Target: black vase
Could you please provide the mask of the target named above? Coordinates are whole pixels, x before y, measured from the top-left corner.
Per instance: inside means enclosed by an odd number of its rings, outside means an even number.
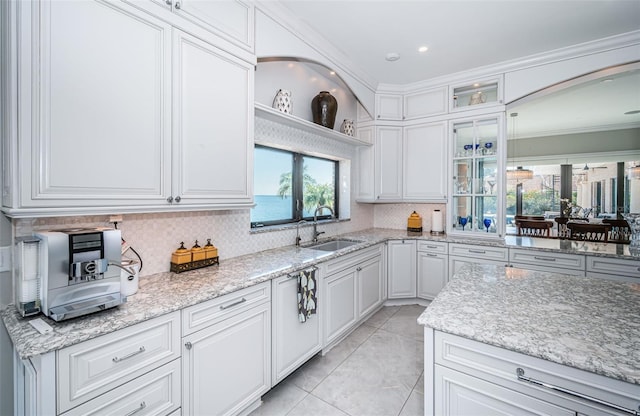
[[[318,95],[313,98],[311,105],[313,118],[313,122],[328,128],[333,129],[338,106],[336,99],[327,91],[321,91]]]

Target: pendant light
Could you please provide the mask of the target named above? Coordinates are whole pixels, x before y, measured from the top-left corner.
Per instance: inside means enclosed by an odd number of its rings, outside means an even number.
[[[519,182],[524,180],[528,180],[533,178],[533,171],[529,169],[525,169],[521,166],[519,166],[515,169],[507,169],[507,180],[516,180]],[[512,134],[514,154],[514,160],[515,158],[515,152],[517,140],[516,127],[516,118],[519,114],[516,112],[509,114],[512,119]]]

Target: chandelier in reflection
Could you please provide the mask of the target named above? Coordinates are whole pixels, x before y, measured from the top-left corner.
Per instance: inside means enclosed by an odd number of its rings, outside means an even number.
[[[533,171],[529,169],[525,169],[521,166],[519,166],[515,169],[507,169],[507,180],[515,180],[519,181],[528,180],[533,178]],[[517,112],[512,112],[510,116],[512,120],[512,130],[513,148],[514,160],[517,156],[516,151],[515,152],[517,141],[516,126],[516,122],[518,114]]]

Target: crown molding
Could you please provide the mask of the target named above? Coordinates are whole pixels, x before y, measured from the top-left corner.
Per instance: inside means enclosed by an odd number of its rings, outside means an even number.
[[[505,73],[553,63],[557,62],[637,45],[640,47],[640,30],[629,32],[544,52],[458,72],[413,83],[400,85],[390,84],[378,84],[378,91],[402,93],[465,81],[476,78],[495,76]]]

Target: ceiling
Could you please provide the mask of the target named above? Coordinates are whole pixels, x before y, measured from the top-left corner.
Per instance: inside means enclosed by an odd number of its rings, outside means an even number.
[[[280,0],[292,13],[322,35],[364,72],[381,84],[404,85],[532,55],[624,33],[640,30],[640,0],[413,0]],[[508,112],[518,111],[517,132],[518,138],[612,129],[640,127],[640,114],[624,115],[627,111],[640,110],[640,70],[631,74],[615,76],[613,82],[603,83],[598,79],[522,104],[515,102]],[[396,53],[401,56],[396,62],[384,59],[388,53]],[[422,53],[417,50],[422,45],[429,49]],[[512,124],[509,137],[513,138]]]
[[[403,85],[552,50],[640,29],[640,0],[512,0],[506,1],[456,0],[373,1],[369,0],[280,0],[292,13],[322,35],[378,83]],[[397,53],[401,57],[396,61],[391,62],[384,59],[388,53]],[[428,46],[428,50],[422,53],[418,52],[419,46]]]

